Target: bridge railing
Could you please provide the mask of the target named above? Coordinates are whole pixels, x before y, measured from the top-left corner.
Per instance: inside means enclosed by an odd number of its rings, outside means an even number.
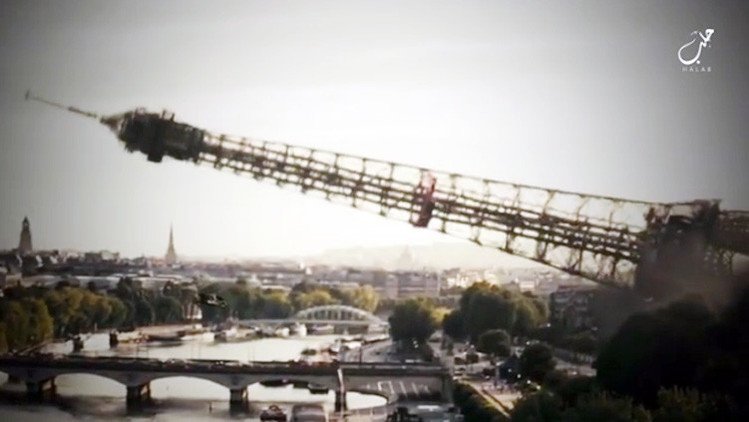
[[[24,355],[20,356],[8,355],[0,356],[0,365],[16,366],[64,367],[100,365],[119,368],[131,366],[146,367],[163,369],[170,368],[182,368],[191,367],[196,370],[222,368],[230,369],[275,368],[281,368],[339,369],[345,369],[393,370],[397,369],[410,370],[434,370],[444,368],[440,363],[422,362],[379,362],[375,363],[359,362],[319,362],[309,363],[301,361],[250,361],[203,359],[163,359],[136,357],[106,356],[79,356],[48,354]]]

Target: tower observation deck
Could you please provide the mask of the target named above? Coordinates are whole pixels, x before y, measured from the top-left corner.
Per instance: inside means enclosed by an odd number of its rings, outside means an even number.
[[[677,267],[686,274],[698,267],[714,274],[729,274],[734,254],[749,254],[749,212],[720,210],[719,199],[699,200],[677,203],[658,203],[579,193],[481,178],[301,146],[216,133],[175,121],[173,112],[153,113],[141,108],[115,115],[105,116],[58,104],[27,93],[27,99],[39,101],[96,119],[111,129],[129,152],[142,152],[152,162],[161,162],[164,157],[206,165],[269,182],[307,194],[461,238],[607,285],[630,288],[644,280],[658,280],[664,268],[671,270]],[[649,294],[657,294],[657,287],[649,286]]]

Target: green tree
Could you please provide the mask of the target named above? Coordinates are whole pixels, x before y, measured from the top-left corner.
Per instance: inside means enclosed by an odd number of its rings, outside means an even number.
[[[543,382],[547,374],[554,370],[555,364],[551,349],[547,345],[540,343],[536,343],[526,347],[520,357],[520,371],[523,376],[539,383]]]
[[[108,318],[105,323],[105,326],[113,328],[120,328],[125,321],[127,317],[127,308],[122,301],[114,297],[105,297],[109,305],[110,311]]]
[[[65,311],[64,300],[62,297],[62,292],[57,290],[52,290],[44,294],[43,298],[52,317],[54,322],[54,335],[58,337],[62,336],[68,323],[69,317]]]
[[[350,305],[369,312],[373,312],[377,309],[379,302],[379,296],[371,285],[363,285],[351,292],[351,301]]]
[[[456,340],[461,340],[465,339],[466,335],[466,331],[464,325],[464,318],[461,309],[455,309],[449,314],[444,318],[442,325],[444,333]]]
[[[554,392],[557,397],[562,400],[564,406],[574,406],[580,397],[600,392],[600,388],[596,382],[595,377],[577,376],[569,376],[561,371],[555,370],[547,373],[544,383],[544,388]]]
[[[489,330],[481,334],[478,339],[477,348],[478,351],[500,357],[506,357],[510,355],[511,351],[511,340],[509,335],[505,330],[499,329],[492,330]]]
[[[291,298],[293,305],[296,310],[301,310],[318,306],[330,305],[339,303],[327,290],[321,289],[314,289],[307,292],[295,292]]]
[[[519,336],[526,336],[542,323],[546,319],[537,305],[535,300],[524,295],[517,297],[515,302],[516,316],[512,329],[512,334]]]
[[[128,277],[124,277],[119,280],[117,285],[115,289],[115,295],[121,299],[134,302],[137,296],[137,292],[140,288],[139,284],[132,279]]]
[[[84,317],[79,313],[84,296],[82,290],[71,287],[65,287],[59,290],[61,302],[55,305],[59,306],[52,312],[59,312],[61,316],[60,318],[64,325],[60,331],[60,335],[75,334],[80,332],[80,326],[85,324]]]
[[[728,404],[725,397],[700,393],[697,389],[681,389],[675,388],[663,389],[659,390],[657,399],[658,405],[656,409],[652,411],[653,422],[692,422],[726,420],[730,420],[731,418],[728,412]]]
[[[272,292],[262,296],[261,305],[261,316],[265,318],[286,318],[292,314],[293,309],[292,305],[288,299],[288,296],[281,292]]]
[[[122,298],[121,302],[126,309],[125,318],[121,326],[123,326],[131,328],[137,326],[136,319],[136,310],[134,301]]]
[[[545,303],[540,299],[527,294],[521,294],[491,285],[485,282],[475,283],[464,291],[459,301],[459,310],[448,319],[449,329],[457,338],[462,338],[464,333],[473,342],[477,341],[479,336],[485,331],[495,329],[503,329],[515,335],[527,335],[547,319],[548,313]],[[459,316],[462,320],[462,324],[458,322]],[[461,326],[465,332],[461,332]]]
[[[152,325],[155,321],[155,315],[154,310],[152,306],[146,299],[142,298],[137,298],[134,303],[134,322],[139,326],[145,326]]]
[[[563,412],[561,420],[568,422],[604,421],[619,422],[648,422],[651,420],[649,412],[642,407],[634,405],[631,398],[616,398],[604,392],[581,396],[576,405],[568,408]]]
[[[471,294],[467,307],[461,306],[464,317],[464,325],[472,342],[477,341],[479,335],[488,330],[499,328],[507,330],[511,330],[515,322],[516,316],[516,309],[512,301],[496,289],[489,288],[476,291]],[[468,288],[467,293],[472,289]]]
[[[23,306],[28,315],[29,329],[27,341],[27,345],[34,345],[49,340],[53,337],[54,327],[54,322],[48,311],[46,304],[43,300],[34,298],[28,298],[23,300]]]
[[[19,301],[15,300],[4,300],[0,302],[0,321],[4,322],[6,329],[5,334],[8,350],[20,350],[26,347],[30,331],[28,314]]]
[[[545,422],[560,421],[562,413],[562,402],[554,395],[547,391],[541,391],[527,395],[518,400],[513,407],[511,414],[511,422]]]
[[[101,321],[98,318],[100,313],[109,313],[99,305],[101,297],[93,293],[86,289],[81,289],[80,292],[82,296],[78,310],[79,318],[76,320],[79,321],[78,328],[78,332],[88,332],[94,329],[98,321]]]
[[[497,422],[503,422],[507,420],[494,405],[488,402],[472,386],[458,382],[455,385],[453,390],[455,403],[460,409],[466,421]]]
[[[6,335],[7,330],[6,325],[4,322],[0,322],[0,354],[8,353],[9,349],[8,342],[7,340]]]
[[[257,302],[257,295],[255,290],[251,290],[244,286],[238,285],[239,288],[230,303],[231,304],[234,316],[240,319],[246,319],[253,318],[256,312]]]
[[[394,310],[389,319],[391,337],[397,341],[415,341],[419,343],[425,342],[434,332],[438,325],[433,307],[425,301],[417,299],[409,299],[395,306]]]
[[[630,396],[636,400],[650,406],[655,404],[658,390],[663,387],[668,388],[674,386],[688,387],[694,385],[698,372],[709,356],[709,343],[706,339],[707,331],[714,321],[714,317],[701,301],[691,299],[671,304],[665,308],[648,313],[642,313],[631,316],[604,346],[596,363],[598,380],[604,388],[617,393]]]
[[[112,306],[109,300],[108,301],[106,296],[96,295],[95,299],[92,302],[93,310],[92,315],[94,326],[97,328],[102,328],[106,326],[111,314],[112,310]]]
[[[591,332],[582,332],[566,337],[562,342],[563,347],[578,353],[591,354],[596,352],[598,345],[596,338]]]
[[[180,322],[183,320],[182,311],[182,307],[179,301],[175,297],[163,295],[155,299],[154,308],[155,319],[157,322],[170,324]]]

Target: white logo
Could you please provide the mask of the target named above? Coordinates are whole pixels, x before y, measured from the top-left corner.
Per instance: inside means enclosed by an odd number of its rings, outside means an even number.
[[[681,63],[685,66],[691,66],[695,64],[700,65],[701,63],[700,58],[703,48],[709,47],[711,38],[714,33],[714,29],[709,28],[704,31],[704,35],[701,31],[693,31],[691,34],[692,40],[682,46],[678,51],[678,57]],[[684,57],[689,52],[683,52],[696,42],[699,41],[696,52],[690,57]],[[683,68],[685,72],[687,68]]]

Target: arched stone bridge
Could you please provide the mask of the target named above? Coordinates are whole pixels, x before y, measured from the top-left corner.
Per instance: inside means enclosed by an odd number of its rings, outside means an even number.
[[[55,391],[54,381],[57,376],[76,373],[97,375],[117,381],[126,387],[128,406],[137,405],[150,399],[150,382],[156,379],[183,376],[199,378],[214,382],[227,388],[230,392],[230,402],[233,409],[246,408],[248,401],[247,387],[258,382],[281,381],[306,383],[310,386],[336,391],[336,408],[346,409],[345,391],[355,391],[385,395],[391,403],[402,397],[397,389],[382,388],[384,382],[406,382],[410,385],[419,385],[429,392],[449,399],[451,394],[451,378],[448,371],[439,364],[421,364],[379,363],[373,364],[341,363],[326,363],[311,365],[292,362],[248,362],[205,360],[169,360],[111,357],[87,357],[44,354],[46,355],[0,356],[0,371],[26,384],[28,393],[32,396],[42,397]]]

